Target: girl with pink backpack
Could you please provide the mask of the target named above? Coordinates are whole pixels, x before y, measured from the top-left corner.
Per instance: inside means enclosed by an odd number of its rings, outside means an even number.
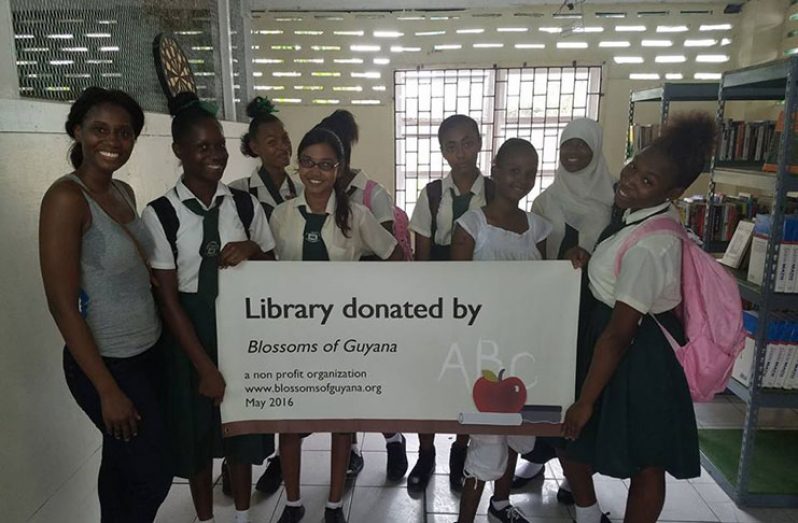
[[[604,230],[592,255],[577,247],[568,253],[575,267],[587,268],[592,311],[580,333],[577,367],[578,400],[566,411],[562,435],[570,440],[562,466],[573,490],[579,523],[598,523],[602,518],[591,479],[594,472],[618,478],[631,478],[625,521],[656,522],[665,500],[665,471],[680,480],[699,476],[700,468],[697,430],[690,389],[684,370],[668,338],[681,345],[686,341],[682,321],[674,312],[682,303],[682,237],[664,229],[647,227],[648,235],[635,235],[636,231],[652,220],[667,220],[679,226],[679,215],[672,203],[693,183],[703,169],[715,141],[716,127],[710,114],[696,113],[673,118],[660,137],[623,168],[614,201],[625,213]],[[636,240],[631,246],[626,240],[634,234]]]

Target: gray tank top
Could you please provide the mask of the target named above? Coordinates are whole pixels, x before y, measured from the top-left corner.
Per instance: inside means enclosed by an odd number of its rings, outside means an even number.
[[[91,226],[82,235],[80,293],[79,302],[80,310],[92,333],[102,357],[127,358],[142,353],[156,343],[161,333],[161,324],[150,288],[149,272],[143,261],[135,244],[121,227],[126,227],[143,248],[145,254],[151,252],[154,244],[125,189],[113,182],[113,186],[122,196],[134,211],[135,217],[133,221],[124,225],[119,224],[104,211],[87,192],[86,187],[76,175],[70,174],[63,177],[80,184],[91,213]]]

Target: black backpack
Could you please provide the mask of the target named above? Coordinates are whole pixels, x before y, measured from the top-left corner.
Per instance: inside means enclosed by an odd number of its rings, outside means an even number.
[[[438,179],[426,184],[427,195],[431,217],[431,243],[435,246],[435,236],[437,228],[437,215],[440,205],[442,197],[442,180]],[[493,180],[486,177],[484,181],[486,203],[490,203],[493,199],[495,194],[495,186]]]
[[[175,208],[166,196],[164,195],[149,203],[155,212],[164,230],[166,237],[170,244],[174,258],[177,260],[177,252],[176,239],[179,226],[179,220]],[[248,239],[250,238],[250,229],[254,216],[254,207],[251,196],[248,192],[233,188],[229,188],[232,194],[238,216],[243,226]]]

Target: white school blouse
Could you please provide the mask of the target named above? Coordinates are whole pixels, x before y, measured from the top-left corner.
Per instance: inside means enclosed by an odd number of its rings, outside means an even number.
[[[552,229],[552,225],[545,219],[531,212],[527,212],[528,229],[521,234],[494,226],[488,223],[483,209],[476,209],[466,212],[456,223],[473,238],[475,243],[473,259],[481,261],[505,261],[528,260],[540,260],[542,257],[536,245],[547,238]]]
[[[371,199],[371,211],[379,223],[390,222],[394,221],[393,211],[394,207],[394,203],[392,198],[381,184],[376,183],[372,190]],[[365,190],[369,179],[360,169],[352,169],[356,174],[346,189],[346,192],[349,196],[350,202],[354,202],[365,206],[364,200]]]
[[[166,195],[175,210],[179,223],[176,238],[178,254],[176,265],[171,247],[160,221],[152,207],[148,205],[142,212],[142,220],[152,235],[155,245],[149,260],[152,269],[169,270],[177,269],[178,291],[188,293],[196,293],[198,288],[198,274],[202,258],[199,253],[203,235],[202,224],[203,218],[190,210],[181,202],[193,199],[198,201],[204,210],[209,210],[183,183],[182,176],[173,189],[169,190]],[[229,242],[247,241],[247,236],[237,212],[231,191],[226,185],[220,182],[212,200],[215,201],[218,196],[223,196],[219,211],[219,232],[222,248]],[[254,214],[249,231],[251,240],[258,244],[263,253],[274,249],[275,243],[263,210],[254,197],[250,196],[253,200]]]
[[[616,301],[621,301],[643,314],[664,312],[672,309],[681,303],[681,240],[668,233],[657,233],[644,236],[626,252],[623,258],[620,273],[615,277],[615,261],[617,253],[623,242],[640,224],[629,226],[597,245],[588,265],[589,288],[596,299],[611,307],[615,306]],[[667,202],[657,206],[632,212],[627,210],[623,217],[624,223],[635,223],[667,208],[662,215],[679,222],[679,212]]]
[[[358,261],[363,254],[374,253],[383,259],[389,258],[397,244],[395,238],[385,230],[367,208],[359,204],[350,202],[351,213],[349,237],[347,238],[335,223],[335,196],[333,192],[328,200],[326,208],[327,218],[322,228],[321,235],[327,250],[330,261]],[[298,207],[305,206],[309,210],[303,193],[296,198],[285,202],[277,207],[272,215],[270,224],[275,237],[277,258],[284,261],[301,261],[302,257],[305,220]]]
[[[442,192],[440,205],[437,214],[437,227],[434,241],[435,245],[450,245],[453,226],[453,215],[451,189],[453,189],[456,196],[460,196],[460,192],[453,181],[451,172],[442,181]],[[410,221],[409,228],[416,233],[429,238],[431,234],[431,217],[427,192],[427,186],[420,193]],[[470,199],[469,210],[478,209],[486,205],[485,188],[485,176],[479,175],[473,184],[470,191],[474,196]]]
[[[275,208],[278,204],[269,192],[259,174],[260,166],[253,170],[252,174],[248,177],[238,179],[230,183],[229,187],[249,192],[251,188],[255,189],[257,200]],[[290,188],[288,182],[289,177],[294,184],[297,194],[301,193],[304,187],[299,178],[297,172],[287,172],[287,177],[283,182],[279,190],[280,195],[286,200],[291,198]]]

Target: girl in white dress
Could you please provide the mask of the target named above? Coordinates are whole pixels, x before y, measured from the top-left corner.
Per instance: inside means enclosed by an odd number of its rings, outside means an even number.
[[[491,174],[496,190],[494,199],[484,207],[466,212],[456,223],[452,241],[452,260],[459,261],[479,260],[484,261],[519,261],[544,260],[546,256],[546,239],[553,228],[545,219],[531,212],[526,212],[518,207],[519,203],[533,188],[537,172],[538,156],[534,147],[526,140],[515,138],[506,141],[497,152]],[[520,523],[528,521],[508,500],[518,453],[531,452],[535,442],[535,436],[499,436],[471,435],[465,466],[466,479],[461,498],[459,523],[473,522],[486,480],[495,482],[494,495],[491,499],[488,511],[488,520],[497,522],[512,521]]]

